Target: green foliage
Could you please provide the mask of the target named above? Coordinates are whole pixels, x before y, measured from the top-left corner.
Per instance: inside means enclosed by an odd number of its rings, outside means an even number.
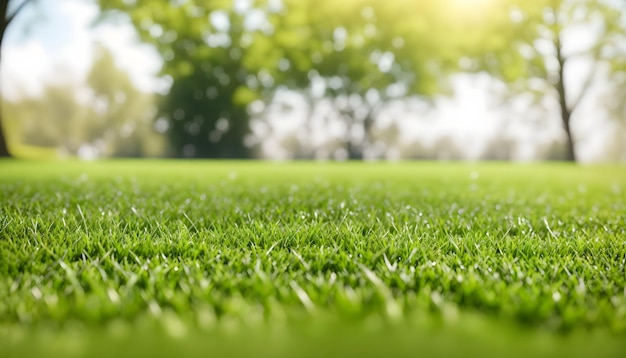
[[[243,143],[249,131],[247,105],[261,95],[262,87],[269,87],[266,83],[258,80],[259,74],[245,64],[250,61],[248,54],[254,36],[258,36],[262,30],[245,24],[252,11],[267,11],[267,5],[255,3],[253,8],[241,11],[235,9],[233,1],[185,1],[177,5],[166,1],[136,1],[132,2],[101,0],[100,4],[103,10],[120,10],[128,15],[143,41],[152,44],[162,56],[164,62],[161,74],[172,79],[173,83],[167,95],[162,98],[159,108],[159,118],[169,124],[168,135],[171,147],[171,154],[177,157],[207,157],[238,158],[250,156],[249,149]],[[276,64],[260,56],[255,60],[263,64],[262,68],[272,68]]]
[[[556,86],[562,80],[558,70],[557,48],[561,53],[564,68],[571,61],[581,58],[594,62],[594,68],[599,63],[607,63],[610,70],[607,78],[602,79],[610,82],[614,74],[622,72],[626,62],[626,50],[624,46],[626,42],[626,3],[617,1],[591,0],[551,0],[525,1],[511,0],[502,2],[502,8],[487,20],[487,25],[475,29],[481,34],[476,36],[482,43],[470,43],[464,50],[477,55],[479,66],[474,70],[485,70],[509,83],[515,84],[520,91],[536,91],[539,95],[556,94]],[[591,41],[590,47],[581,49],[571,50],[576,41],[572,41],[566,49],[563,42],[567,40],[573,31],[585,31]],[[576,88],[588,86],[588,84],[569,85],[565,86],[567,92]],[[570,110],[574,111],[577,101],[569,103]],[[537,89],[537,80],[543,81],[543,85]]]
[[[590,88],[602,82],[603,86],[625,87],[623,67],[626,60],[626,3],[622,1],[600,0],[547,0],[529,1],[512,0],[500,2],[501,6],[486,18],[486,25],[475,28],[478,35],[471,37],[480,39],[480,43],[468,43],[468,52],[474,59],[474,63],[465,69],[472,71],[485,71],[507,83],[511,91],[504,97],[525,94],[532,94],[537,102],[552,98],[559,109],[558,114],[566,141],[566,158],[570,161],[577,161],[576,148],[578,134],[572,127],[572,121],[581,102],[590,100]],[[586,73],[571,68],[576,62],[589,64],[591,69]],[[593,98],[602,107],[601,100]],[[610,109],[604,113],[612,114]]]
[[[238,1],[143,1],[99,0],[106,15],[116,11],[125,13],[138,31],[142,40],[155,46],[164,59],[162,75],[171,77],[173,84],[170,93],[163,98],[160,116],[170,124],[169,136],[175,156],[226,157],[242,157],[250,154],[244,143],[249,130],[247,105],[256,100],[269,101],[278,88],[289,88],[300,92],[310,100],[310,107],[323,100],[335,106],[336,117],[344,120],[348,133],[364,132],[361,142],[345,137],[350,158],[360,158],[364,148],[371,144],[370,131],[381,107],[391,99],[419,96],[425,99],[451,92],[446,80],[449,74],[461,71],[478,72],[485,71],[509,84],[513,94],[532,93],[537,99],[553,94],[562,108],[562,119],[569,143],[573,145],[569,125],[570,117],[599,73],[594,72],[578,86],[564,82],[570,61],[580,56],[607,68],[609,81],[625,70],[626,21],[623,2],[568,0],[489,0],[475,1],[353,0],[339,2],[332,0]],[[581,53],[572,53],[563,43],[565,38],[580,29],[589,29],[595,42]],[[573,149],[567,156],[574,158]]]
[[[96,58],[84,83],[75,84],[67,83],[53,83],[45,85],[43,93],[37,96],[24,96],[18,100],[3,102],[3,111],[10,141],[14,143],[16,156],[38,157],[37,151],[28,148],[43,147],[62,155],[77,156],[84,146],[90,146],[97,151],[96,156],[115,156],[130,157],[159,155],[162,151],[163,142],[153,128],[153,113],[149,112],[153,104],[153,99],[151,95],[138,91],[126,73],[117,67],[112,55],[105,47],[99,47],[96,53]]]
[[[445,35],[444,8],[429,1],[389,1],[385,2],[361,0],[338,3],[334,1],[286,1],[287,13],[283,16],[274,16],[272,20],[276,30],[274,46],[275,51],[284,55],[283,61],[290,66],[281,73],[279,83],[301,92],[310,99],[310,108],[314,108],[319,101],[332,102],[337,117],[344,121],[348,132],[342,138],[350,159],[361,159],[365,148],[373,143],[371,130],[381,107],[393,98],[403,98],[418,95],[426,99],[449,91],[445,82],[446,75],[457,68],[458,53],[449,50],[453,42]],[[363,134],[363,138],[354,138],[349,134],[355,129]]]
[[[135,157],[160,155],[163,151],[163,144],[159,134],[153,128],[154,110],[154,99],[152,95],[144,93],[136,89],[127,73],[118,68],[111,53],[105,47],[100,47],[96,53],[96,60],[86,80],[87,91],[90,98],[89,103],[95,110],[94,115],[86,120],[83,132],[90,133],[91,138],[87,139],[87,144],[99,140],[105,140],[105,156]]]
[[[272,18],[276,32],[274,45],[292,65],[293,72],[285,71],[286,81],[293,80],[293,85],[297,88],[305,87],[311,79],[311,70],[317,76],[327,79],[338,76],[342,81],[341,85],[328,87],[331,97],[341,93],[364,95],[370,88],[383,93],[390,84],[404,83],[407,88],[406,94],[433,94],[432,84],[440,80],[438,66],[447,64],[443,49],[448,43],[436,35],[443,26],[437,20],[439,7],[433,6],[428,2],[414,2],[392,1],[384,3],[377,1],[347,1],[340,4],[331,0],[313,1],[286,1],[287,14],[283,16],[277,15]],[[389,64],[381,64],[381,56],[389,54]]]
[[[445,74],[456,68],[458,53],[449,50],[451,42],[444,32],[444,8],[429,1],[418,2],[399,0],[384,3],[370,0],[355,0],[340,2],[327,0],[285,1],[187,1],[183,2],[100,0],[101,8],[108,14],[115,10],[126,13],[144,41],[154,45],[164,60],[162,74],[174,80],[170,93],[164,97],[160,112],[170,125],[169,136],[175,156],[224,157],[237,157],[249,155],[243,143],[249,131],[247,105],[257,99],[268,100],[279,86],[301,91],[309,89],[312,81],[323,80],[324,90],[314,96],[332,98],[356,96],[371,107],[365,119],[356,117],[357,108],[348,108],[347,115],[351,121],[364,123],[367,133],[376,105],[389,98],[415,95],[432,96],[442,91]],[[228,131],[221,130],[217,125],[220,120],[228,120]],[[377,100],[365,100],[368,93]]]

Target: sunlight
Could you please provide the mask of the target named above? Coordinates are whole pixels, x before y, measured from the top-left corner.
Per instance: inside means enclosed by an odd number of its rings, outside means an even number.
[[[459,11],[466,15],[471,15],[479,14],[489,9],[495,5],[499,0],[452,0],[451,5],[455,7],[457,11]]]
[[[494,2],[496,0],[453,0],[453,3],[460,7],[478,9],[482,7],[487,6]]]
[[[451,0],[447,3],[454,7],[454,11],[457,15],[462,18],[473,18],[477,20],[485,16],[485,14],[491,12],[496,5],[498,5],[499,0]]]

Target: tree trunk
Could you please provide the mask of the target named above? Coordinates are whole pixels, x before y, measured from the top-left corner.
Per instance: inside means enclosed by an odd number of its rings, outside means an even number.
[[[570,119],[570,115],[569,111],[565,111],[568,113],[564,113],[562,108],[562,118],[565,134],[566,132],[566,161],[573,162],[577,162],[577,157],[575,149],[575,145],[569,123]]]
[[[348,159],[350,160],[354,160],[359,161],[363,159],[363,151],[361,146],[357,144],[353,143],[352,139],[348,139],[347,144]]]
[[[371,133],[374,123],[374,118],[379,108],[379,104],[370,105],[368,103],[369,109],[362,121],[363,133],[363,137],[359,143],[353,143],[353,141],[350,137],[347,144],[347,148],[350,160],[361,160],[365,159],[365,150],[371,147]],[[357,122],[355,119],[355,111],[353,108],[350,115],[352,125]]]
[[[8,149],[8,146],[6,142],[3,126],[2,127],[1,108],[0,111],[0,158],[7,157],[11,157],[11,155]]]
[[[2,1],[0,4],[0,66],[1,64],[2,41],[4,37],[5,31],[9,23],[12,18],[8,18],[8,1]],[[11,155],[9,151],[3,126],[2,115],[2,96],[0,91],[0,157],[10,157]]]
[[[565,160],[569,162],[577,162],[577,157],[575,149],[575,144],[572,133],[570,123],[572,111],[568,104],[564,80],[564,69],[566,61],[562,54],[562,49],[560,37],[560,33],[555,36],[555,46],[558,64],[559,64],[558,73],[558,79],[556,84],[556,88],[558,93],[562,124],[566,135],[566,156]]]

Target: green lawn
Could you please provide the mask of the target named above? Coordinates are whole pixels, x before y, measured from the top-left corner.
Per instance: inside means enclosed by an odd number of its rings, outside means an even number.
[[[404,163],[390,164],[349,163],[345,164],[234,162],[117,161],[90,163],[66,162],[0,161],[0,356],[178,356],[182,354],[204,356],[450,356],[626,356],[626,168],[605,166]]]

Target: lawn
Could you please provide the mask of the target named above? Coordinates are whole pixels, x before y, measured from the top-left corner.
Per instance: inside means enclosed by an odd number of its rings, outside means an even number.
[[[269,357],[366,356],[626,356],[626,167],[613,166],[404,163],[296,163],[165,161],[56,162],[4,161],[0,163],[0,356],[265,356]]]

